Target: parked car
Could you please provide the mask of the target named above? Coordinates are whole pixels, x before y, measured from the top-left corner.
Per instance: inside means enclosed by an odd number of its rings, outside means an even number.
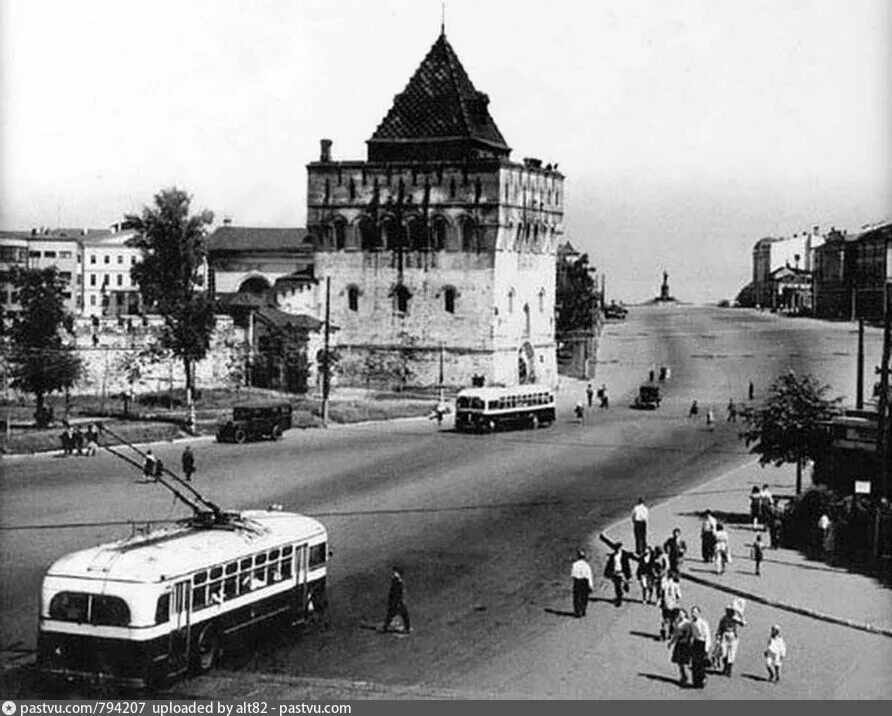
[[[661,395],[660,386],[648,383],[640,386],[638,395],[636,397],[632,407],[637,409],[654,410],[660,406],[661,400]]]
[[[604,308],[604,316],[608,319],[617,319],[622,320],[626,318],[629,310],[613,301],[610,305]]]
[[[292,407],[289,401],[264,401],[238,405],[234,406],[232,419],[219,425],[216,436],[218,442],[228,442],[243,443],[249,439],[257,439],[268,437],[273,440],[279,439],[285,431],[292,427]]]

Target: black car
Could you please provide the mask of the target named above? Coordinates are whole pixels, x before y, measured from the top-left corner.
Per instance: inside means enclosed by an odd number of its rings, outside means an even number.
[[[286,401],[265,401],[238,405],[234,406],[232,419],[220,425],[217,431],[216,438],[218,442],[229,442],[242,443],[249,439],[258,439],[267,437],[273,440],[279,439],[285,430],[292,428],[292,405]]]

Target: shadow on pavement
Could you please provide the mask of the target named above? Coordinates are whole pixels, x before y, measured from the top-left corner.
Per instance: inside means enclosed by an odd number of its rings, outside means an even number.
[[[740,512],[742,513],[712,510],[712,516],[720,523],[727,525],[752,525],[752,519],[748,513]],[[706,510],[699,511],[693,511],[676,513],[680,516],[685,517],[696,517],[701,519],[704,517]]]
[[[662,641],[659,635],[660,634],[656,634],[634,630],[630,630],[629,633],[630,635],[637,636],[658,642]]]
[[[573,612],[558,610],[550,608],[546,608],[543,610],[547,613],[559,616],[575,618],[575,614]]]
[[[740,677],[754,681],[761,682],[769,682],[769,679],[766,677],[754,674],[748,673],[742,673]]]
[[[653,681],[656,681],[673,685],[681,689],[687,688],[687,686],[680,683],[678,679],[676,679],[662,675],[639,672],[638,675]]]

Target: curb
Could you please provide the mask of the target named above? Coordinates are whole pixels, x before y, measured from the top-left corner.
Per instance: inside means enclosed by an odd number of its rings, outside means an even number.
[[[683,571],[680,576],[694,583],[747,599],[754,602],[829,623],[847,627],[853,629],[888,637],[892,637],[892,630],[846,619],[839,618],[809,609],[788,604],[774,600],[696,576]]]

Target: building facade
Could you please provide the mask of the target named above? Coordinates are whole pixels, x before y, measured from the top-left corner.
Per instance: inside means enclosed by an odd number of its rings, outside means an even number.
[[[131,269],[143,259],[143,251],[128,244],[136,235],[134,231],[113,231],[103,235],[94,236],[89,234],[82,239],[83,255],[83,304],[82,315],[89,317],[109,317],[135,315],[140,313],[142,308],[139,288],[131,276]]]
[[[483,375],[489,384],[554,383],[557,375],[554,331],[555,253],[563,231],[563,174],[538,160],[510,161],[510,150],[489,113],[487,96],[475,89],[445,36],[441,34],[369,141],[366,161],[334,161],[329,140],[323,140],[320,160],[308,165],[307,224],[316,248],[315,274],[322,292],[329,278],[331,320],[338,328],[341,381],[387,380],[416,385],[436,385],[442,368],[444,384],[469,385],[473,376]]]

